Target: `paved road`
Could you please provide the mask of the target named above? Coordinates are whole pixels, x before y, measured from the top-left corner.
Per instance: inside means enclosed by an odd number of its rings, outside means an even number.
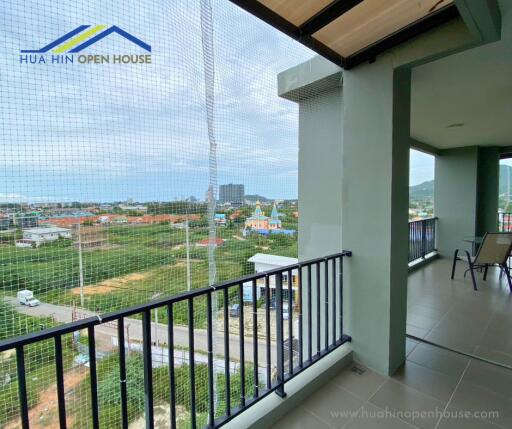
[[[57,322],[64,323],[68,323],[72,321],[72,307],[45,303],[35,307],[29,307],[19,304],[16,298],[10,297],[5,297],[5,301],[12,305],[18,311],[25,314],[38,317],[53,317]],[[128,330],[128,335],[131,341],[142,341],[142,321],[130,318],[125,318],[125,326]],[[200,351],[207,353],[207,331],[204,329],[194,329],[194,349],[199,352]],[[176,345],[188,348],[189,344],[189,335],[187,327],[179,326],[174,326],[174,340]],[[229,355],[231,359],[240,360],[240,345],[239,336],[234,334],[229,334]],[[152,341],[155,341],[155,332],[156,338],[163,342],[167,342],[167,325],[161,324],[157,324],[152,322]],[[97,326],[94,331],[99,335],[109,338],[115,337],[117,340],[117,331],[111,324]],[[253,362],[253,341],[252,337],[245,337],[244,346],[245,362]],[[266,366],[266,341],[258,340],[258,366]],[[224,356],[224,333],[219,331],[216,336],[218,346],[216,350],[217,355]],[[271,361],[274,366],[276,362],[276,345],[273,341],[271,344]],[[82,317],[96,316],[96,313],[81,308],[79,311]]]

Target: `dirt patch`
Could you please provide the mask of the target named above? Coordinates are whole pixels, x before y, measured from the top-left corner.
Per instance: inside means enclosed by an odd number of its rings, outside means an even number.
[[[186,259],[179,259],[177,263],[173,266],[182,266],[186,265]],[[201,259],[195,259],[191,258],[190,261],[190,263],[199,263],[204,261]]]
[[[94,285],[86,286],[84,289],[84,295],[93,295],[110,293],[111,291],[116,290],[121,286],[125,285],[132,282],[144,280],[148,277],[149,273],[133,273],[128,275],[105,280],[101,282]],[[70,290],[73,295],[80,295],[80,289],[81,288],[77,287]]]
[[[30,428],[59,429],[57,389],[55,384],[40,393],[39,400],[37,405],[29,410]],[[66,400],[72,399],[76,389],[81,382],[86,378],[88,371],[86,367],[78,367],[64,374]],[[16,429],[20,428],[20,424],[19,419],[14,419],[3,428],[8,429]],[[67,415],[67,426],[72,427],[75,417]]]

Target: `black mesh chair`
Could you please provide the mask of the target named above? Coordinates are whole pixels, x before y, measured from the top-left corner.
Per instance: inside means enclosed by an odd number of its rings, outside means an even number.
[[[512,233],[495,232],[491,233],[486,233],[475,257],[471,256],[467,250],[464,250],[466,258],[460,257],[459,254],[460,249],[457,249],[454,254],[451,279],[454,278],[457,261],[467,260],[469,267],[466,271],[470,272],[474,290],[478,290],[475,275],[476,270],[483,270],[483,280],[486,280],[488,268],[491,266],[498,267],[506,275],[510,291],[512,294],[512,282],[509,269],[507,262],[512,250]]]

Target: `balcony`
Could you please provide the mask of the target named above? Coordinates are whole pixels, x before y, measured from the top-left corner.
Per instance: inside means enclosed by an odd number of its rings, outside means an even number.
[[[46,68],[43,54],[62,43],[80,51],[118,29],[83,25],[56,39],[52,28],[15,1],[7,1],[5,53],[36,53],[5,61],[2,159],[6,171],[0,194],[6,199],[4,229],[17,225],[0,243],[7,251],[2,273],[2,305],[35,276],[37,288],[49,297],[42,319],[7,317],[11,337],[1,342],[3,426],[13,428],[249,428],[406,428],[491,427],[512,428],[511,363],[511,295],[496,271],[475,292],[462,270],[450,281],[450,258],[465,238],[496,230],[501,158],[512,156],[510,109],[512,3],[502,0],[396,1],[392,2],[308,0],[300,8],[292,1],[173,2],[170,14],[151,1],[143,4],[144,14],[122,6],[120,18],[148,37],[155,48],[155,66],[119,69],[90,64],[77,74],[56,56]],[[113,225],[112,242],[97,233],[82,242],[81,213],[77,213],[77,241],[41,254],[21,234],[37,225],[24,225],[15,211],[28,211],[30,199],[56,212],[68,203],[82,209],[92,197],[90,226]],[[274,208],[270,217],[238,206],[231,216],[217,212],[217,179],[269,186],[286,182],[294,188],[286,221]],[[434,218],[408,223],[410,148],[435,155]],[[291,230],[298,233],[281,251],[299,258],[300,263],[244,277],[248,253],[271,250],[268,240],[287,242]],[[294,53],[278,36],[261,43],[268,25],[249,25],[247,11],[319,54]],[[152,270],[152,282],[134,283],[128,287],[104,288],[101,281]],[[70,2],[56,2],[43,9],[58,22],[68,22],[75,12]],[[95,296],[84,296],[88,286],[108,301],[115,293],[116,306],[102,312]],[[151,46],[124,30],[124,38],[149,52]],[[184,197],[172,202],[171,188],[182,181]],[[509,232],[511,215],[503,214],[498,221],[501,229]],[[201,203],[189,192],[194,181],[205,196]],[[85,2],[84,16],[96,16],[95,2]],[[38,312],[37,308],[5,308],[5,313]],[[292,223],[293,229],[271,234],[280,223]],[[229,266],[217,277],[216,259]],[[191,276],[195,262],[202,265],[202,274]],[[201,258],[190,257],[191,241]],[[138,229],[146,221],[159,230]],[[150,207],[158,217],[143,220]],[[54,327],[38,331],[40,321]],[[172,264],[172,275],[159,275]],[[84,277],[84,267],[98,276]],[[231,3],[246,10],[222,8]]]
[[[436,346],[406,339],[406,364],[390,378],[371,370],[356,361],[331,378],[329,382],[303,401],[296,412],[288,414],[272,427],[277,429],[320,428],[342,428],[346,429],[365,428],[475,428],[512,427],[511,392],[512,374],[510,370],[448,350],[455,350],[512,366],[512,336],[509,328],[512,323],[512,303],[506,280],[500,280],[498,272],[490,273],[485,283],[479,278],[481,289],[475,294],[469,278],[464,279],[461,268],[455,280],[450,280],[451,264],[450,259],[439,259],[410,273],[408,291],[407,333],[436,344]]]
[[[274,392],[283,399],[290,381],[350,340],[343,332],[343,260],[352,255],[349,251],[278,269],[252,275],[111,313],[88,318],[0,342],[0,351],[16,368],[19,403],[13,402],[12,413],[14,420],[19,417],[23,429],[31,428],[38,416],[31,394],[33,382],[32,359],[52,359],[55,363],[55,377],[50,382],[56,391],[55,421],[50,420],[45,423],[65,427],[79,419],[79,426],[108,427],[114,424],[126,428],[141,420],[146,427],[155,427],[156,421],[163,427],[220,427]],[[70,362],[69,355],[80,351],[87,370],[83,377],[88,378],[87,403],[79,402],[80,416],[67,414],[67,409],[78,406],[73,398],[75,386],[70,387],[69,380],[76,372],[76,361]],[[117,365],[118,373],[115,379],[119,380],[112,393],[116,395],[114,408],[99,388],[102,383],[99,366],[108,361]],[[134,415],[134,389],[143,389],[143,415]],[[183,390],[183,368],[187,369],[188,403],[177,401],[177,392]],[[166,311],[166,323],[152,326],[151,315],[160,309]],[[297,273],[297,303],[292,301],[294,281],[283,283],[283,278],[292,279],[292,271]],[[179,308],[187,310],[186,327],[175,320]],[[275,311],[271,309],[271,283],[275,285]],[[259,281],[263,281],[263,303],[258,298]],[[104,346],[109,339],[119,346],[112,349]],[[143,387],[135,385],[136,381],[143,381]],[[133,362],[140,362],[134,369]]]
[[[114,420],[122,427],[221,427],[273,394],[285,399],[290,381],[304,376],[351,338],[343,333],[343,260],[352,254],[344,252],[279,269],[242,278],[108,314],[88,318],[61,326],[1,342],[0,352],[7,356],[15,355],[19,404],[13,403],[13,416],[18,416],[23,428],[34,427],[37,410],[30,403],[31,359],[38,356],[35,350],[51,349],[50,355],[55,361],[56,419],[63,428],[76,418],[66,410],[74,406],[73,387],[68,381],[74,371],[66,355],[81,350],[87,361],[88,403],[82,405],[82,424],[100,428],[106,420],[104,398],[98,396],[98,366],[105,360],[115,361],[119,372],[119,406],[107,410],[118,414]],[[512,308],[507,283],[499,278],[499,272],[490,273],[479,294],[474,293],[470,280],[460,275],[450,281],[451,263],[449,259],[432,260],[428,255],[435,255],[437,219],[409,222],[410,262],[430,261],[411,272],[408,283],[407,346],[405,366],[390,377],[383,376],[358,362],[343,361],[343,369],[330,369],[328,381],[317,382],[298,396],[294,385],[294,403],[304,398],[298,410],[275,424],[276,428],[312,427],[339,428],[370,427],[374,424],[386,424],[390,427],[453,427],[459,417],[446,411],[463,410],[498,412],[484,418],[476,415],[469,417],[484,427],[489,421],[507,427],[508,410],[492,402],[502,397],[505,381],[511,377],[507,370],[459,354],[464,353],[512,365],[511,339],[507,328],[512,322]],[[133,376],[144,382],[144,412],[134,416],[131,403]],[[191,384],[186,413],[176,395],[180,390],[177,375],[184,367]],[[152,324],[151,314],[158,309],[166,311],[166,323]],[[187,308],[186,327],[174,321],[177,308]],[[107,350],[104,345],[108,337],[125,346]],[[141,362],[139,375],[126,368],[135,360]],[[266,421],[273,422],[283,412],[272,412]],[[275,311],[272,308],[271,290],[275,290]],[[215,321],[215,306],[222,316]],[[503,376],[503,382],[487,381]],[[257,300],[261,286],[263,301]],[[480,399],[471,400],[476,391]]]

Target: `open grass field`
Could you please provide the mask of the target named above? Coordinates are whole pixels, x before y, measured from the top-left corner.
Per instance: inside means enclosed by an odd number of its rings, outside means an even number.
[[[108,244],[101,248],[82,251],[84,308],[103,313],[142,303],[155,298],[187,291],[186,234],[184,229],[178,229],[168,224],[150,225],[119,225],[107,227]],[[80,279],[79,252],[71,240],[58,240],[34,249],[18,248],[8,242],[0,243],[0,291],[3,295],[14,296],[18,290],[30,289],[40,301],[61,305],[80,306]],[[253,235],[242,237],[241,230],[243,223],[232,224],[217,228],[217,236],[225,240],[224,244],[215,249],[216,271],[216,282],[242,276],[253,272],[253,266],[246,261],[257,252],[288,256],[297,256],[297,236],[273,235],[269,236]],[[209,283],[208,272],[208,250],[204,247],[197,247],[196,242],[208,238],[208,228],[200,225],[192,225],[189,233],[190,269],[190,288],[206,287]],[[286,228],[297,227],[296,218],[286,215]],[[178,317],[176,323],[185,322],[184,318]],[[0,313],[0,323],[7,317]],[[165,315],[163,311],[161,320],[165,322]],[[18,334],[13,330],[12,335]]]

